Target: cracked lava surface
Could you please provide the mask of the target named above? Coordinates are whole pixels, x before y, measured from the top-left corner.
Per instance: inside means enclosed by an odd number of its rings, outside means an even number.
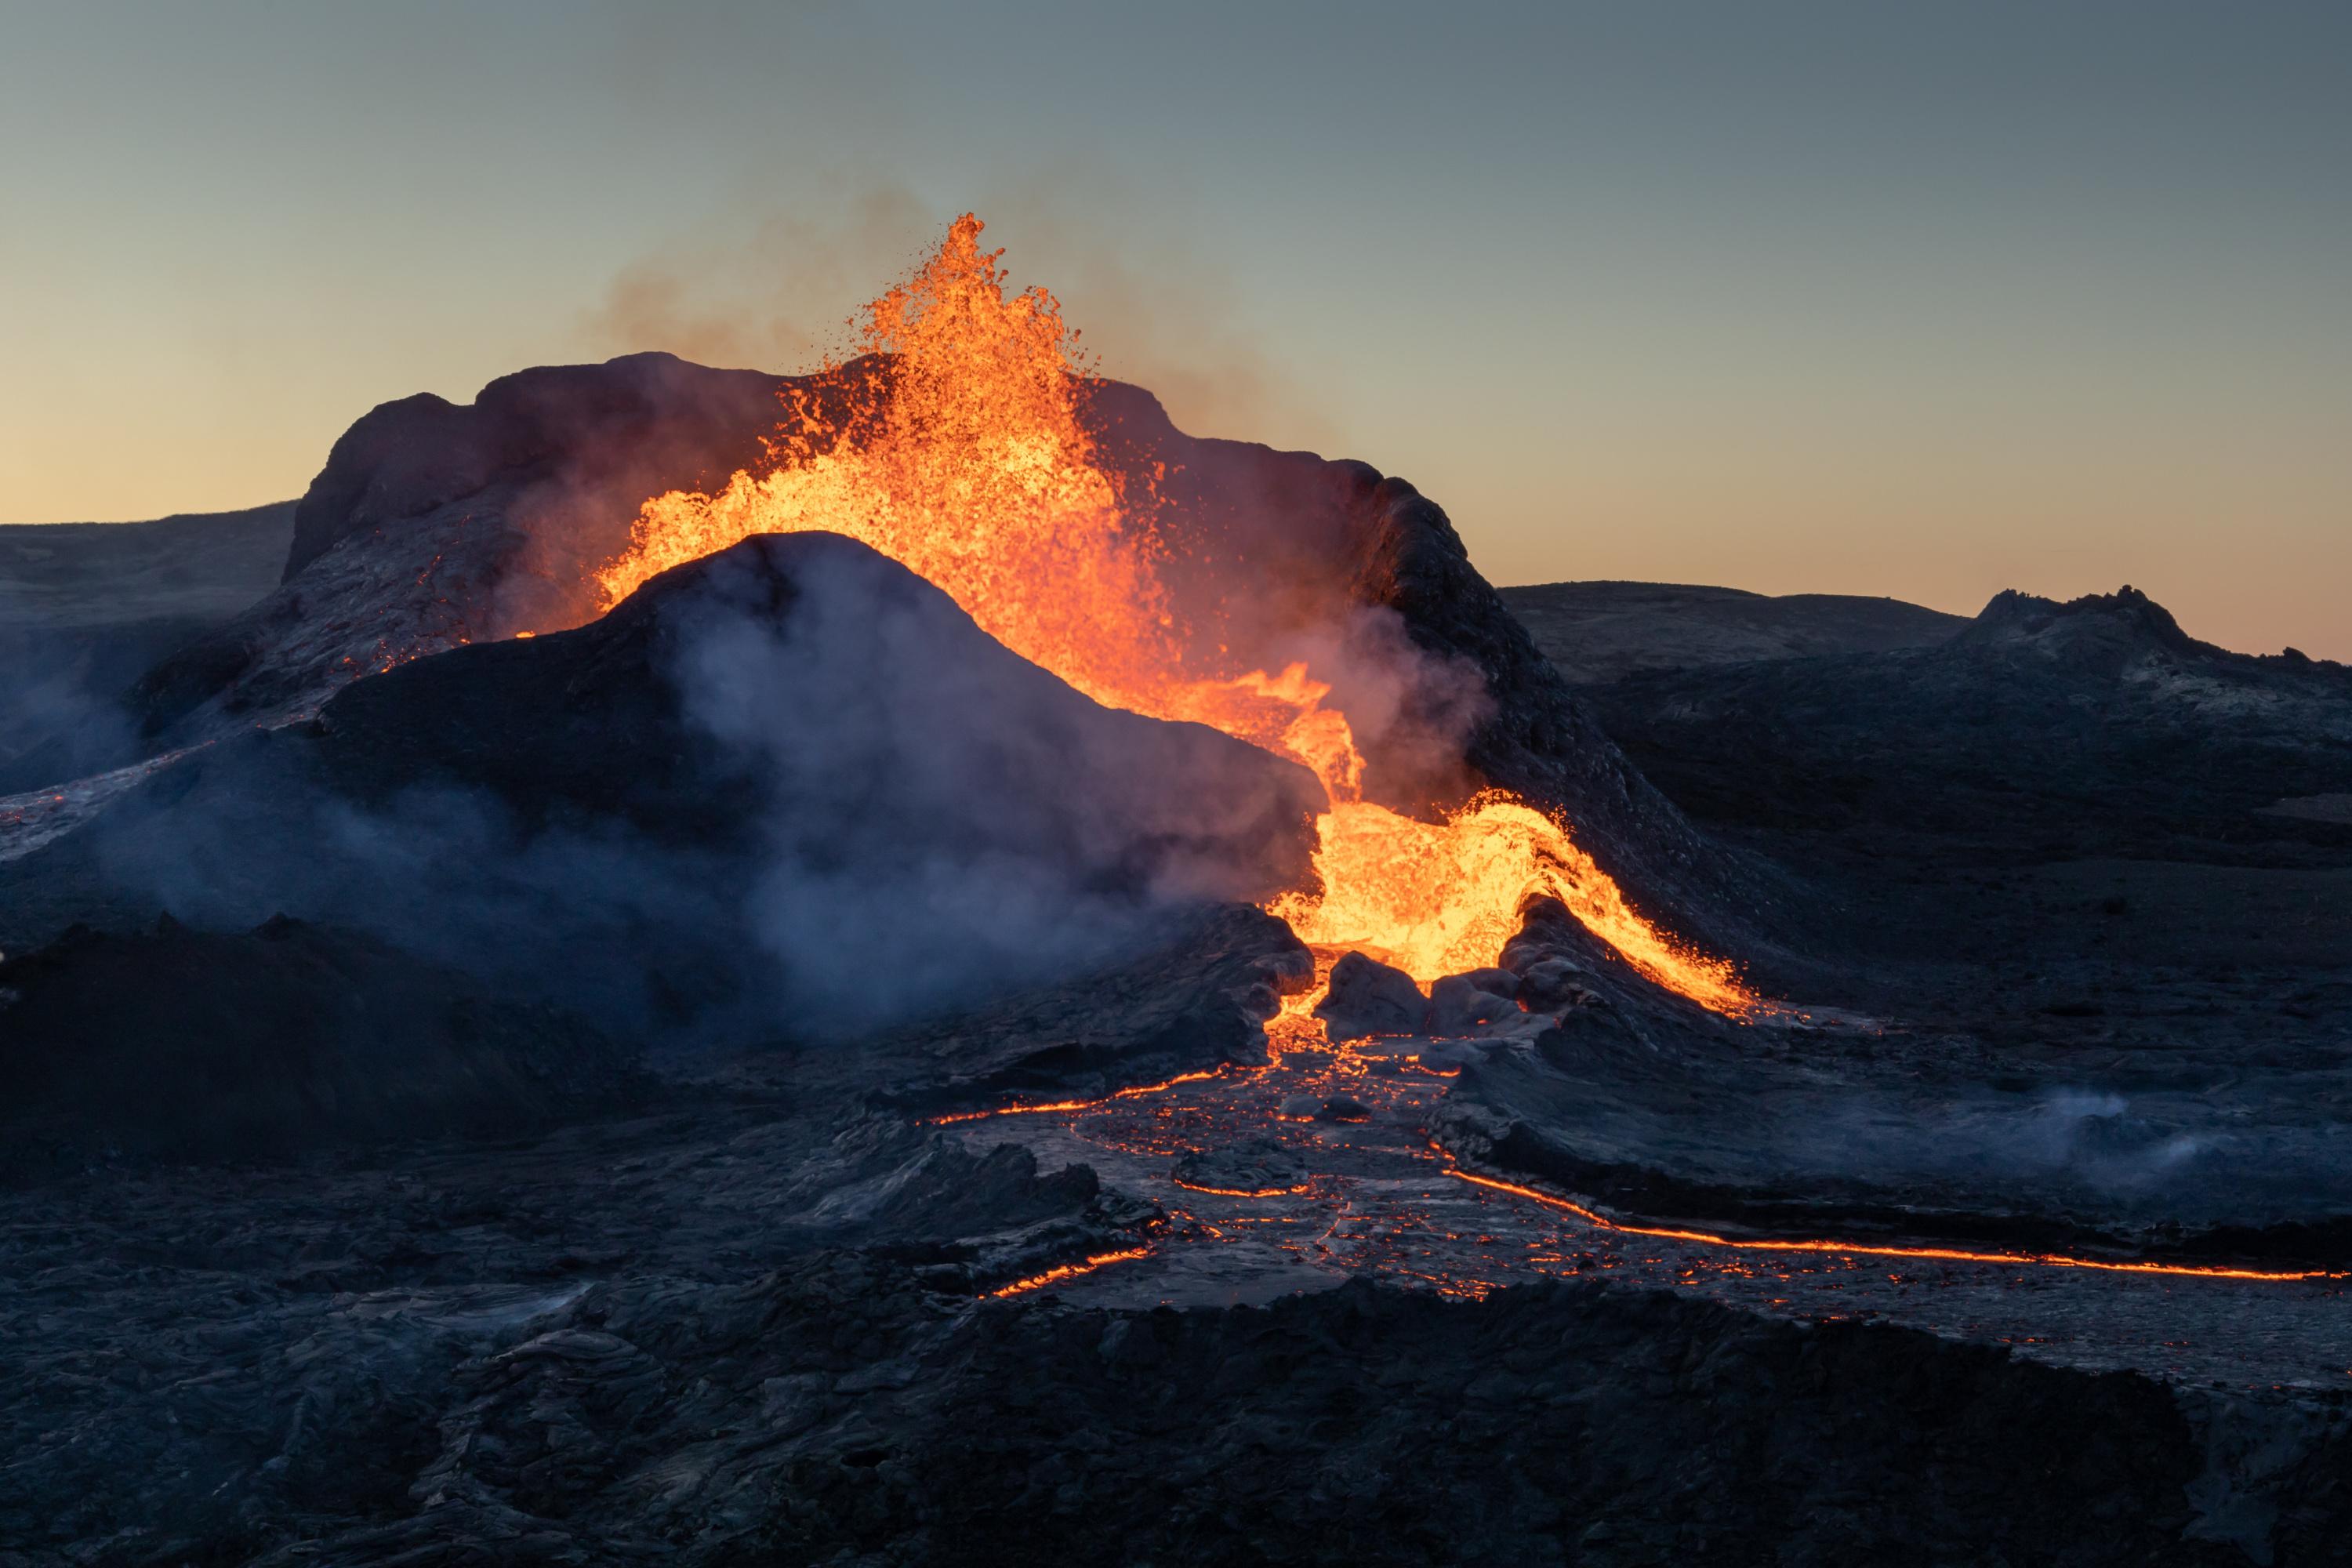
[[[1329,1288],[1359,1274],[1465,1298],[1543,1277],[1584,1278],[1701,1295],[1730,1306],[1801,1321],[1878,1321],[2012,1349],[2039,1359],[2093,1371],[2128,1368],[2173,1381],[2235,1387],[2347,1390],[2352,1379],[2340,1348],[2345,1278],[2285,1271],[2262,1279],[2001,1255],[1919,1256],[1933,1249],[1890,1239],[1884,1252],[1809,1241],[1793,1247],[1646,1234],[1549,1195],[1459,1168],[1427,1131],[1449,1084],[1416,1060],[1426,1042],[1392,1038],[1336,1047],[1290,1016],[1271,1026],[1277,1044],[1271,1067],[1188,1077],[1095,1103],[956,1118],[949,1128],[978,1151],[1010,1141],[1031,1149],[1043,1169],[1090,1164],[1107,1185],[1157,1201],[1169,1215],[1149,1248],[1122,1251],[1017,1285],[1021,1293],[1050,1291],[1077,1304],[1127,1309],[1252,1303]],[[1182,1162],[1239,1155],[1295,1172],[1244,1188],[1183,1178]],[[1343,1096],[1366,1112],[1360,1120],[1335,1120],[1320,1107]],[[1486,1041],[1475,1049],[1525,1048],[1515,1041]],[[2260,1293],[2261,1311],[2242,1310],[2247,1294]]]

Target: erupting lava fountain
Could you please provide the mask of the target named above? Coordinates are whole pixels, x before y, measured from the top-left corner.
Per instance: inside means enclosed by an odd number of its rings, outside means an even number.
[[[1155,526],[1164,472],[1129,472],[1106,460],[1082,416],[1091,367],[1053,296],[1038,287],[1008,296],[999,252],[980,248],[981,221],[963,216],[921,269],[866,308],[859,357],[792,384],[765,472],[740,471],[717,493],[670,492],[645,503],[625,552],[597,573],[602,608],[610,608],[654,575],[759,533],[823,531],[849,535],[899,561],[944,590],[1003,644],[1103,703],[1168,720],[1203,722],[1313,769],[1328,796],[1317,826],[1316,887],[1285,893],[1268,907],[1312,945],[1370,950],[1425,983],[1493,962],[1530,894],[1554,895],[1647,977],[1720,1013],[1744,1013],[1756,1002],[1727,961],[1696,953],[1641,916],[1560,822],[1503,792],[1489,791],[1436,821],[1416,819],[1363,797],[1364,758],[1346,714],[1328,703],[1333,686],[1302,661],[1274,669],[1235,667],[1230,603],[1193,604],[1171,589]],[[1312,996],[1289,1001],[1295,1017],[1312,1006]]]

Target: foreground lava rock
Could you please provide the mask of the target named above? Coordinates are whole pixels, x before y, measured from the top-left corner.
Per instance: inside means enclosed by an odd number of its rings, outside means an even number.
[[[187,1367],[167,1397],[202,1417],[205,1449],[166,1426],[129,1427],[87,1392],[84,1445],[27,1454],[0,1488],[0,1521],[24,1565],[75,1561],[389,1563],[827,1561],[1699,1563],[2043,1562],[2125,1564],[2324,1561],[2346,1498],[2342,1435],[2284,1409],[2176,1396],[2140,1378],[2067,1373],[1894,1329],[1771,1324],[1709,1305],[1591,1286],[1534,1286],[1475,1305],[1360,1285],[1255,1308],[1134,1313],[958,1304],[878,1255],[833,1249],[725,1279],[661,1275],[494,1298],[375,1292],[373,1314],[301,1304],[231,1347],[201,1322],[156,1337],[140,1358],[167,1377]],[[75,1500],[61,1514],[28,1509],[27,1482]]]

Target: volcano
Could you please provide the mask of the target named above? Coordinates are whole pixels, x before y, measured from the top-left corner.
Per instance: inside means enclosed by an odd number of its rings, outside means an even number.
[[[0,1534],[40,1562],[1256,1560],[1726,1561],[1995,1554],[2110,1563],[2322,1554],[2344,1515],[2339,1338],[2352,1196],[2334,1153],[2352,1116],[2352,868],[2342,836],[2343,671],[2202,645],[2144,595],[1999,599],[1973,621],[1882,602],[1570,584],[1498,595],[1435,502],[1364,464],[1181,434],[1147,391],[1101,377],[1045,291],[1016,292],[968,216],[817,371],[782,377],[645,354],[504,376],[467,405],[412,396],[360,419],[278,529],[277,583],[130,680],[110,719],[11,754],[0,814],[1,1313],[26,1370],[0,1388]]]
[[[1771,879],[1708,846],[1602,735],[1475,569],[1441,509],[1363,465],[1181,436],[1147,393],[1084,375],[1050,295],[1012,296],[967,218],[921,274],[875,304],[861,357],[805,378],[773,380],[647,356],[506,378],[465,409],[421,397],[378,408],[344,437],[298,509],[285,582],[247,614],[151,671],[129,700],[151,755],[310,714],[347,682],[440,649],[562,629],[600,614],[652,574],[753,533],[824,529],[864,540],[946,589],[998,641],[1106,703],[1164,719],[1208,722],[1317,771],[1331,797],[1318,852],[1320,889],[1287,916],[1311,940],[1365,943],[1400,954],[1423,981],[1486,962],[1511,932],[1517,899],[1531,889],[1567,898],[1667,984],[1734,1006],[1745,994],[1713,953],[1763,953],[1775,915]],[[1433,881],[1451,889],[1445,907],[1426,906]]]

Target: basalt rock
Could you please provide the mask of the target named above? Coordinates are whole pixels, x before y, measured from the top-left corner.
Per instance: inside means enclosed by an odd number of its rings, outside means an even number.
[[[1528,1286],[1475,1304],[1360,1284],[1255,1308],[1116,1312],[1015,1301],[971,1310],[926,1290],[910,1268],[835,1250],[741,1279],[634,1278],[519,1304],[495,1327],[408,1310],[303,1315],[219,1363],[175,1331],[143,1347],[158,1375],[158,1404],[206,1420],[136,1427],[99,1415],[78,1445],[31,1446],[0,1485],[0,1516],[26,1564],[206,1561],[420,1568],[474,1563],[985,1562],[1640,1563],[1786,1563],[2048,1561],[2099,1565],[2326,1561],[2346,1500],[2341,1423],[2252,1398],[2199,1401],[2133,1375],[2088,1376],[1886,1327],[1770,1323],[1696,1300],[1580,1284]],[[37,1512],[14,1481],[85,1482],[62,1513]]]
[[[1108,964],[991,1004],[890,1033],[866,1048],[898,1063],[896,1083],[873,1094],[874,1103],[917,1113],[962,1112],[1014,1103],[1100,1098],[1124,1087],[1265,1060],[1265,1023],[1277,1012],[1280,997],[1312,980],[1312,954],[1280,921],[1245,905],[1203,910],[1166,926],[1156,942]]]
[[[1328,993],[1316,1006],[1316,1016],[1324,1020],[1328,1037],[1336,1041],[1383,1035],[1411,1035],[1420,1032],[1428,1015],[1429,1002],[1411,975],[1354,951],[1338,959],[1329,974]]]
[[[1488,969],[1441,978],[1431,984],[1428,1031],[1440,1037],[1470,1035],[1496,1021],[1523,1018],[1525,1015],[1514,998],[1519,984],[1518,976],[1505,969]]]

